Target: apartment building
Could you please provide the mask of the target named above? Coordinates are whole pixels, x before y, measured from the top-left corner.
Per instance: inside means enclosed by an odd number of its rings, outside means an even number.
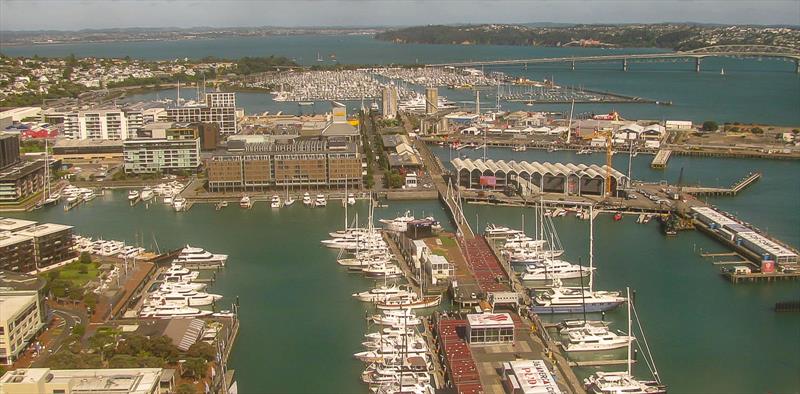
[[[32,238],[34,246],[34,256],[36,263],[36,268],[41,269],[66,260],[77,257],[77,252],[72,249],[73,245],[73,227],[66,225],[50,223],[40,223],[16,232],[14,234],[21,236]]]
[[[213,123],[218,125],[220,133],[224,135],[235,134],[238,129],[235,102],[235,93],[207,93],[205,96],[205,102],[197,105],[185,106],[179,106],[167,109],[167,118],[171,121],[181,123]]]
[[[154,139],[145,139],[129,140],[124,142],[123,153],[124,169],[126,173],[134,174],[163,173],[172,173],[186,171],[195,172],[200,165],[199,153],[200,149],[199,138],[185,139],[152,138]]]
[[[239,190],[259,190],[270,187],[295,186],[315,186],[344,187],[346,183],[351,187],[358,187],[361,183],[361,157],[356,144],[342,140],[305,140],[280,143],[270,142],[246,143],[243,150],[216,155],[206,163],[210,191]]]
[[[19,136],[15,134],[5,133],[0,133],[0,169],[3,169],[19,162],[20,154],[20,147]]]
[[[92,110],[71,112],[64,114],[63,133],[65,137],[72,139],[117,140],[125,140],[132,137],[135,133],[142,125],[143,120],[141,116],[129,116],[124,110],[116,108],[109,109],[96,109]]]

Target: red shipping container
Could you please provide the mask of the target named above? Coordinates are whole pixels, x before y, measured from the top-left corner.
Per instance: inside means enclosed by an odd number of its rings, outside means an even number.
[[[773,273],[775,270],[775,262],[770,260],[764,260],[766,261],[762,261],[761,268],[761,272],[764,273]]]

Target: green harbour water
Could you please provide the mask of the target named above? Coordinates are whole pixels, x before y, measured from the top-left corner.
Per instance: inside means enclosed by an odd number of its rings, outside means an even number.
[[[218,213],[211,205],[195,205],[189,212],[176,213],[162,205],[129,207],[123,191],[112,191],[75,210],[64,212],[60,207],[3,215],[74,225],[78,234],[132,242],[141,238],[149,249],[154,237],[163,251],[188,243],[231,256],[211,291],[225,295],[226,304],[239,297],[242,307],[241,332],[231,359],[241,393],[366,393],[358,378],[363,366],[351,356],[361,349],[365,307],[349,295],[368,288],[372,282],[348,273],[335,263],[336,253],[322,247],[318,242],[343,225],[343,208],[334,200],[324,209],[309,209],[297,204],[287,209],[272,210],[263,201],[247,212],[232,204]],[[718,274],[719,268],[700,256],[698,251],[725,251],[724,247],[698,231],[684,232],[670,239],[661,235],[656,222],[637,224],[632,216],[616,223],[603,214],[595,222],[596,288],[608,290],[636,289],[638,311],[661,376],[673,393],[800,393],[800,314],[772,312],[774,302],[800,298],[800,281],[732,285]],[[576,105],[576,111],[604,112],[615,108],[628,118],[716,120],[800,125],[800,78],[790,63],[771,60],[706,59],[703,64],[708,71],[696,74],[688,63],[633,64],[627,74],[619,70],[620,64],[579,65],[574,73],[564,65],[503,70],[537,79],[553,76],[558,83],[675,102],[672,107],[643,104],[612,105]],[[596,53],[604,50],[473,46],[401,45],[379,42],[367,37],[304,36],[243,39],[134,43],[51,45],[1,48],[7,55],[58,55],[130,56],[162,59],[176,57],[285,55],[309,63],[318,53],[334,53],[342,63],[414,63],[474,59],[560,56]],[[633,179],[675,182],[682,167],[685,182],[727,186],[754,170],[763,171],[764,177],[736,197],[715,197],[707,200],[796,247],[800,245],[800,162],[673,156],[666,171],[650,170],[651,156],[639,155],[633,162]],[[569,217],[553,219],[570,261],[588,261],[588,222]],[[523,213],[529,226],[535,213],[531,209],[466,204],[466,217],[480,229],[488,222],[519,226]],[[515,151],[488,148],[487,156],[494,159],[563,162],[604,162],[603,155],[578,156],[571,152]],[[375,210],[377,218],[394,217],[407,209],[433,215],[447,224],[445,213],[437,201],[389,202],[389,208]],[[249,112],[297,111],[296,104],[276,103],[265,93],[239,93],[236,101]],[[607,314],[617,329],[625,329],[624,309]],[[483,150],[465,149],[451,154],[481,158]],[[626,170],[628,156],[614,155],[614,167]],[[467,92],[443,92],[454,100],[472,100]],[[435,146],[434,151],[445,163],[452,157],[449,150]],[[565,106],[537,106],[533,109],[569,111]],[[358,202],[359,218],[366,219],[366,203]],[[645,363],[638,363],[636,373],[645,374]],[[156,94],[144,94],[130,99],[150,99]],[[592,371],[580,368],[579,376]]]

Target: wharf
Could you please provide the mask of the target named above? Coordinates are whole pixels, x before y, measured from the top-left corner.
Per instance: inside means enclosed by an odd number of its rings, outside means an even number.
[[[682,191],[688,194],[697,195],[725,195],[734,196],[761,178],[762,173],[758,172],[754,172],[749,174],[738,181],[728,188],[702,187],[690,187],[692,186],[682,187]]]
[[[665,149],[660,149],[656,154],[651,163],[651,168],[661,169],[665,169],[670,158],[673,150]]]
[[[740,282],[759,282],[763,281],[770,282],[781,280],[795,280],[800,279],[800,272],[793,272],[789,273],[783,272],[758,272],[744,273],[724,272],[723,276],[730,280],[732,283],[736,284]]]

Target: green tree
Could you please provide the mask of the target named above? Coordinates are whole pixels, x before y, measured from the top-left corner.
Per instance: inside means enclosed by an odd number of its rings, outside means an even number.
[[[115,355],[109,359],[109,368],[136,368],[140,367],[139,360],[134,356],[122,354],[118,354],[120,355]]]
[[[755,127],[750,130],[750,132],[756,134],[763,134],[764,132],[765,131],[761,128],[759,127]]]
[[[86,330],[86,326],[81,324],[77,324],[79,325],[75,325],[72,329],[72,335],[78,336],[79,337],[83,337],[83,334],[84,336]]]
[[[206,363],[207,363],[204,359],[196,357],[191,357],[186,359],[185,363],[183,365],[183,376],[189,376],[198,378],[206,376]]]
[[[717,131],[719,127],[719,126],[717,122],[708,120],[708,121],[703,122],[702,126],[702,130],[705,131]]]
[[[398,171],[394,170],[388,175],[387,180],[388,187],[393,188],[400,188],[404,185],[404,181],[403,177]]]
[[[88,264],[92,262],[92,260],[91,255],[87,252],[83,251],[85,252],[81,252],[78,261],[83,264]]]
[[[215,359],[216,353],[216,349],[211,345],[205,342],[199,341],[195,342],[188,350],[186,354],[192,357],[197,357],[202,358],[207,361],[211,361]]]

